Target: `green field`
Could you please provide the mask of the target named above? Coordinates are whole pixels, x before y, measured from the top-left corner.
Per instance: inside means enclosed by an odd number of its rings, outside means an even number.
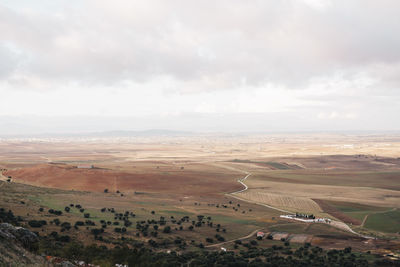
[[[365,227],[370,229],[389,233],[393,233],[400,232],[400,211],[398,210],[393,210],[387,212],[371,214],[368,218],[365,224]]]
[[[371,211],[369,212],[379,211],[383,211],[388,209],[386,208],[367,205],[357,203],[347,202],[329,201],[325,201],[339,210],[345,213],[360,212],[366,212]]]
[[[400,218],[395,216],[399,211],[391,211],[394,209],[387,207],[379,207],[348,202],[324,201],[331,206],[342,212],[347,216],[359,220],[361,223],[368,216],[366,221],[364,227],[371,230],[375,230],[384,232],[393,233],[398,232],[400,228],[397,228],[396,225],[400,225]]]
[[[377,212],[382,212],[391,210],[391,208],[385,207],[379,207],[361,204],[357,203],[345,202],[329,201],[325,201],[330,205],[342,212],[346,215],[362,222],[365,217],[369,214],[373,214]]]
[[[252,179],[255,179],[269,181],[294,183],[309,184],[326,185],[357,186],[378,188],[394,190],[400,190],[400,183],[397,182],[400,175],[400,172],[390,172],[358,171],[348,171],[326,170],[321,171],[319,170],[291,170],[283,169],[276,167],[276,168],[281,170],[266,171],[258,173],[254,173]],[[280,164],[281,165],[287,167],[286,165]]]
[[[85,242],[92,242],[94,237],[91,233],[92,229],[100,227],[102,220],[116,222],[115,214],[107,211],[102,213],[100,208],[115,208],[115,213],[123,213],[128,210],[137,215],[129,220],[134,224],[126,227],[127,231],[123,237],[146,242],[149,237],[160,242],[164,240],[171,243],[178,237],[185,239],[190,245],[188,249],[196,248],[196,244],[191,244],[191,240],[195,240],[197,244],[205,241],[205,237],[213,237],[217,233],[216,226],[221,224],[221,230],[219,234],[227,240],[241,237],[268,225],[268,222],[261,222],[260,217],[269,222],[275,211],[247,204],[241,203],[240,211],[247,211],[245,213],[233,211],[232,206],[238,204],[234,199],[232,204],[228,204],[227,200],[219,199],[231,207],[227,208],[218,208],[206,205],[196,205],[192,202],[185,203],[177,201],[168,205],[162,200],[155,198],[139,197],[135,195],[124,197],[114,194],[90,193],[49,189],[14,183],[3,184],[2,188],[6,188],[4,194],[0,194],[0,200],[4,205],[0,206],[12,210],[17,214],[23,216],[25,220],[44,220],[48,222],[42,229],[43,235],[56,231],[60,231],[59,226],[54,225],[52,221],[57,218],[62,222],[68,222],[74,225],[76,221],[86,221],[84,214],[89,212],[90,216],[88,219],[96,223],[96,226],[82,227],[78,230],[73,228],[66,233],[74,238],[80,237]],[[169,235],[159,231],[158,237],[134,235],[141,232],[135,228],[138,221],[159,220],[160,216],[165,217],[168,225],[173,229]],[[121,220],[118,225],[108,225],[103,235],[107,242],[120,242],[121,234],[115,233],[113,228],[122,227],[123,222]],[[212,217],[213,227],[202,226],[196,227],[191,232],[188,228],[199,214]],[[181,224],[183,229],[179,229],[180,225],[172,222],[172,215],[178,220],[184,216],[190,216],[190,221]],[[64,208],[72,204],[79,204],[85,209],[83,213],[74,207],[70,207],[70,212],[65,212]],[[58,216],[48,213],[49,208],[62,211],[62,215]],[[44,208],[43,212],[39,212],[40,207]],[[150,225],[149,235],[152,230]],[[248,212],[251,207],[252,211]]]
[[[340,236],[344,235],[348,236],[353,234],[346,232],[339,229],[326,224],[324,224],[316,223],[309,226],[304,233],[312,235],[327,235],[325,234],[332,235],[336,235]]]
[[[243,160],[236,159],[231,162],[240,163],[250,163],[263,165],[267,166],[280,170],[289,170],[293,168],[293,166],[291,166],[277,162],[273,162],[269,161],[267,162],[261,161]],[[298,168],[297,166],[296,169]]]
[[[320,235],[352,235],[350,234],[342,231],[336,228],[330,226],[326,224],[317,224],[297,223],[286,223],[284,224],[276,225],[269,227],[268,228],[269,231],[274,232],[286,232],[294,234],[299,234]]]

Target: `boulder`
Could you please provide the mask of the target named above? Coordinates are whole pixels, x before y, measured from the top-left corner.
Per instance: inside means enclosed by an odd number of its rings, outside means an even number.
[[[21,227],[17,227],[7,223],[1,223],[0,226],[0,237],[4,239],[11,240],[15,241],[19,243],[24,247],[30,249],[35,247],[39,240],[37,235],[29,230],[25,228]]]
[[[32,252],[38,248],[39,241],[38,236],[34,233],[25,228],[21,227],[17,227],[7,223],[0,223],[0,266],[47,266],[44,258]]]

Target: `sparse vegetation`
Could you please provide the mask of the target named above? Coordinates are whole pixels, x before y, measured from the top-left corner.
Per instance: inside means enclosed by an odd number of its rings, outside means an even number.
[[[101,168],[89,171],[84,169],[69,168],[69,164],[44,164],[38,167],[33,164],[12,171],[18,172],[12,183],[2,182],[1,204],[5,207],[0,213],[0,222],[9,222],[20,225],[38,233],[41,239],[39,249],[40,253],[108,266],[117,263],[129,263],[132,256],[139,257],[145,255],[154,263],[163,263],[166,258],[169,264],[199,266],[212,264],[239,266],[287,265],[291,264],[341,266],[346,263],[374,264],[376,247],[396,247],[397,241],[390,238],[396,235],[397,211],[390,206],[377,209],[351,210],[348,204],[336,208],[342,213],[363,219],[364,211],[369,213],[363,230],[382,235],[386,238],[360,245],[360,238],[328,225],[309,225],[285,221],[279,217],[282,212],[236,198],[228,194],[243,188],[236,180],[244,177],[242,171],[252,170],[252,174],[245,182],[249,187],[248,194],[258,192],[260,201],[273,194],[263,194],[277,184],[273,191],[291,188],[295,192],[301,189],[305,195],[313,190],[303,190],[307,186],[317,186],[325,191],[329,179],[340,179],[340,171],[319,170],[317,166],[330,164],[330,158],[323,158],[324,163],[320,163],[322,156],[312,160],[305,157],[300,159],[255,159],[250,162],[229,163],[227,149],[223,157],[209,164],[206,160],[196,161],[177,159],[161,161],[146,159],[139,161],[122,161],[112,155],[97,164]],[[318,217],[325,212],[312,198],[295,197],[291,198],[277,192],[270,204],[275,207],[296,208],[295,212]],[[18,181],[18,176],[41,180],[37,173],[50,180],[52,170],[57,177],[67,174],[72,178],[66,183],[53,182],[56,188],[44,188],[29,186]],[[369,184],[383,182],[372,180],[375,170],[357,177],[357,171],[346,171],[346,175],[358,181],[366,179]],[[83,192],[81,186],[83,181],[94,181],[94,178],[100,182],[88,185],[88,191]],[[266,237],[257,237],[253,231],[262,228]],[[333,243],[342,249],[334,251],[324,250]],[[318,240],[320,248],[305,244],[310,240]],[[391,175],[387,174],[378,174],[386,184]],[[357,189],[357,183],[345,181],[343,188],[350,185]],[[277,162],[290,168],[285,170],[270,162]],[[359,252],[367,248],[373,253],[365,254]],[[136,262],[148,263],[145,259],[137,258]],[[308,164],[316,164],[312,170],[307,169]],[[186,166],[183,172],[179,170],[181,164]],[[239,193],[236,197],[243,197],[246,193]],[[129,146],[130,151],[141,151]],[[348,164],[344,158],[339,164]],[[8,212],[15,207],[16,214]],[[62,190],[70,186],[75,190]],[[170,150],[171,158],[177,156]],[[307,167],[297,168],[297,164]],[[70,154],[64,158],[75,157]],[[113,253],[119,256],[113,259]]]

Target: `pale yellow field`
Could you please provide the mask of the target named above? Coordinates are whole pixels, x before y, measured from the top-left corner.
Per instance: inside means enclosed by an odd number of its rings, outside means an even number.
[[[229,160],[237,158],[244,159],[283,157],[292,157],[287,162],[300,163],[295,158],[307,156],[338,155],[354,155],[358,154],[383,156],[388,157],[400,157],[400,135],[366,135],[362,136],[352,135],[341,135],[319,134],[299,135],[291,134],[289,135],[268,135],[227,137],[221,136],[181,137],[143,138],[91,138],[79,140],[73,139],[44,139],[0,140],[0,163],[7,164],[40,163],[60,161],[70,161],[77,162],[90,160],[107,164],[115,162],[159,160],[173,162],[187,161],[198,162],[211,162]]]
[[[286,207],[305,211],[304,208],[310,211],[317,211],[316,203],[310,199],[321,199],[338,201],[351,202],[376,206],[400,207],[400,191],[375,188],[347,186],[341,186],[306,184],[298,184],[282,182],[277,182],[253,180],[250,178],[246,182],[250,189],[239,195],[244,198],[254,200],[258,200],[263,203],[273,205],[278,205],[281,207]],[[256,189],[262,187],[265,189]],[[280,199],[287,199],[286,201]]]
[[[322,210],[319,205],[309,198],[305,197],[298,197],[289,195],[269,193],[264,190],[254,189],[250,189],[236,195],[240,196],[239,197],[253,201],[259,203],[265,204],[285,210],[292,212],[302,212],[315,214],[322,213]]]
[[[12,176],[15,181],[63,189],[90,190],[100,192],[107,188],[113,191],[158,193],[192,201],[196,198],[206,199],[210,196],[227,201],[232,197],[230,193],[243,189],[243,185],[237,181],[251,174],[244,182],[248,186],[248,190],[234,195],[248,202],[259,203],[280,209],[277,213],[293,212],[308,213],[323,216],[328,216],[316,202],[320,200],[327,200],[356,203],[389,208],[400,208],[400,135],[374,135],[291,134],[287,135],[251,135],[231,136],[205,135],[185,137],[166,137],[59,139],[0,140],[0,167],[10,170],[6,174]],[[95,170],[73,170],[72,179],[66,179],[67,175],[60,175],[58,181],[53,170],[56,166],[70,168],[82,164],[94,164]],[[50,170],[45,176],[44,170]],[[105,173],[101,177],[97,173]]]

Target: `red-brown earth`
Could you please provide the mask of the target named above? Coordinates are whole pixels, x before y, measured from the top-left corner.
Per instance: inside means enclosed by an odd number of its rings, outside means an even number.
[[[80,169],[73,166],[61,164],[41,164],[36,166],[14,169],[6,171],[4,175],[13,177],[13,181],[26,183],[32,185],[72,190],[103,192],[107,188],[110,192],[114,192],[118,190],[122,192],[160,192],[183,195],[209,195],[235,191],[241,189],[241,185],[236,182],[240,174],[234,175],[223,170],[216,172],[215,170],[203,171],[182,169],[184,170],[149,172],[145,171],[142,173],[125,172],[99,168],[87,169]]]

